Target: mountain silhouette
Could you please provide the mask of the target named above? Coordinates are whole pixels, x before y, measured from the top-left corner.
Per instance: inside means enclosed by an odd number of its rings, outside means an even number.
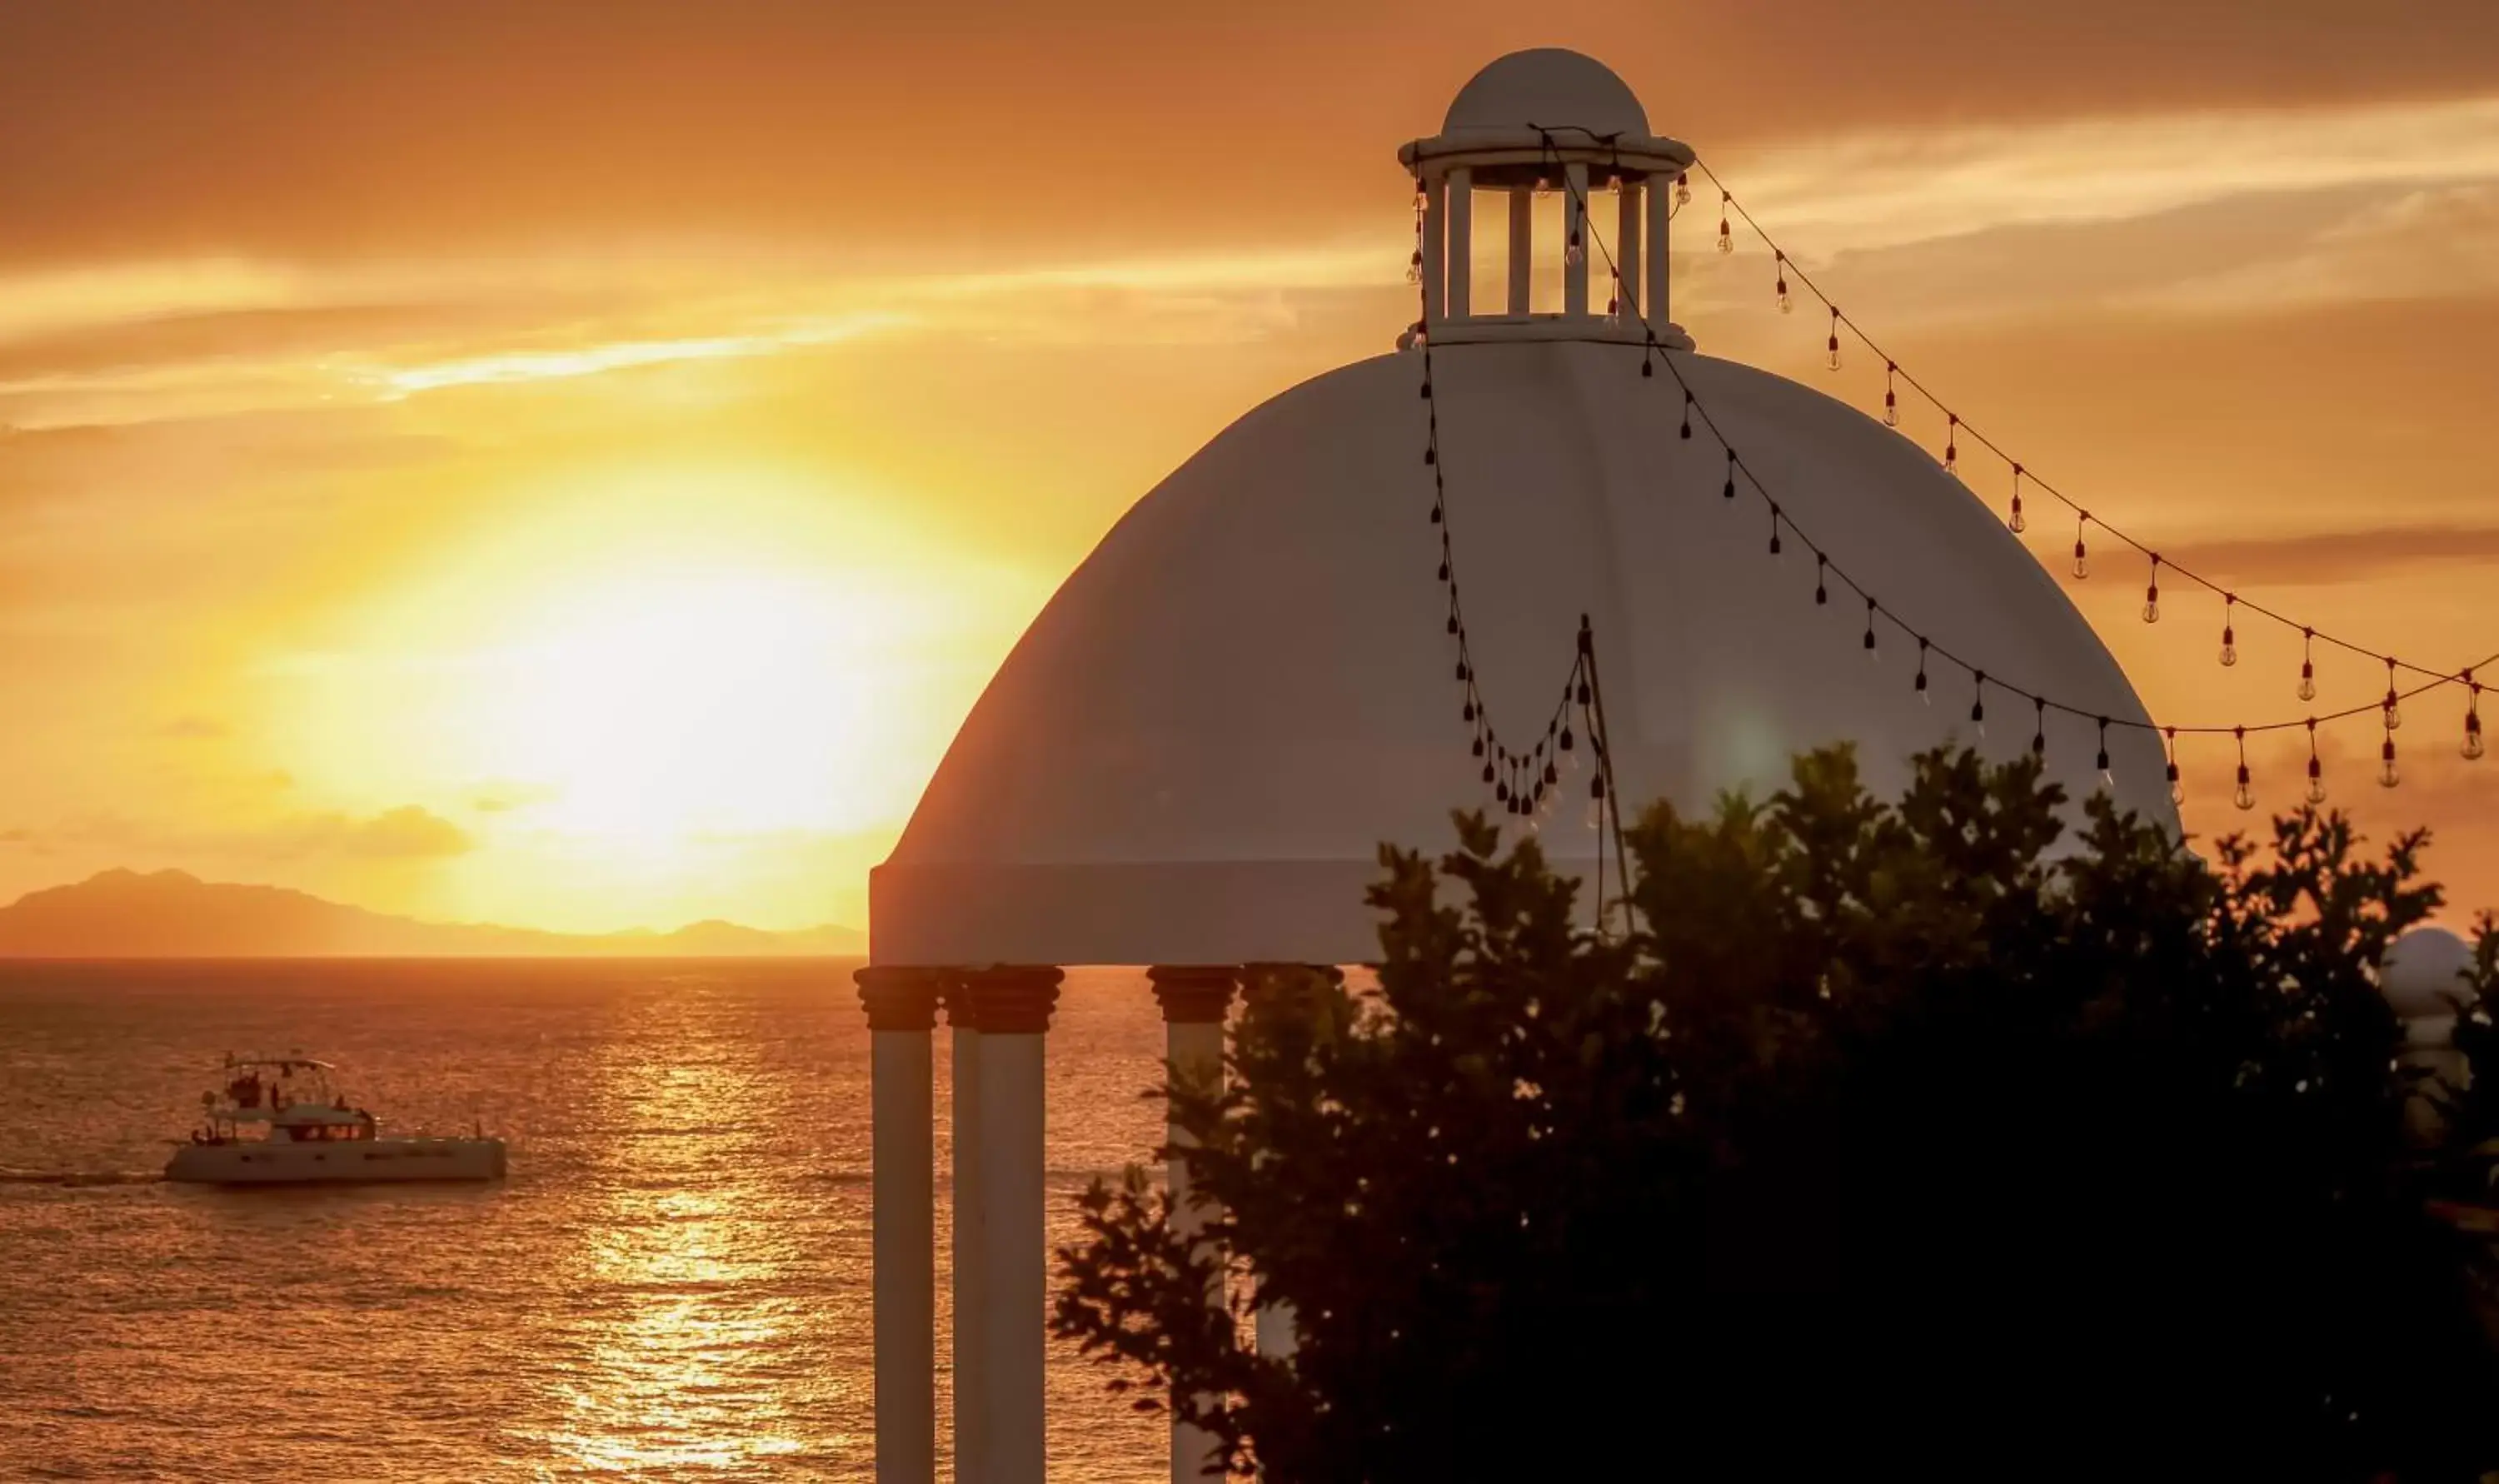
[[[381,914],[280,887],[211,883],[175,869],[145,873],[114,868],[74,884],[30,892],[0,911],[0,957],[546,956],[706,956],[847,955],[864,952],[865,934],[836,925],[774,933],[713,919],[665,932],[642,929],[597,935],[568,934],[486,924],[438,923]]]

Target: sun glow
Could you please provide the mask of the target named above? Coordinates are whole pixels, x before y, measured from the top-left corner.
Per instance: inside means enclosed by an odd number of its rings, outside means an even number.
[[[878,804],[846,788],[841,763],[874,745],[872,679],[860,666],[870,653],[877,618],[826,584],[787,572],[758,571],[734,575],[639,574],[607,579],[554,598],[510,647],[486,657],[475,709],[485,729],[482,761],[490,774],[550,790],[537,823],[618,841],[673,839],[690,832],[837,827],[861,823]]]

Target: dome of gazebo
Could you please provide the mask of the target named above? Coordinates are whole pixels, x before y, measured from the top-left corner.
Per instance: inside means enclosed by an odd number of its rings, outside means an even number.
[[[871,952],[887,964],[1356,962],[1378,956],[1375,915],[1363,900],[1382,843],[1446,849],[1453,808],[1496,810],[1472,748],[1423,449],[1436,407],[1453,564],[1479,694],[1505,743],[1542,741],[1588,617],[1624,815],[1656,798],[1705,811],[1724,790],[1779,789],[1798,751],[1850,741],[1875,792],[1898,792],[1915,752],[1956,740],[2006,760],[2031,749],[2032,707],[1992,688],[1982,735],[1967,672],[1937,662],[1922,697],[1915,640],[1887,619],[1866,652],[1866,604],[1837,582],[1817,604],[1815,558],[1792,533],[1775,558],[1760,499],[1722,500],[1726,455],[1706,435],[1685,439],[1676,377],[1639,373],[1644,353],[1671,361],[1788,515],[1909,626],[2003,682],[2080,708],[2045,717],[2048,772],[2077,800],[2100,786],[2097,717],[2118,722],[2107,732],[2115,801],[2175,828],[2160,745],[2124,673],[2056,584],[1995,515],[1927,452],[1872,418],[1800,383],[1686,350],[1647,351],[1630,315],[1472,312],[1463,300],[1429,316],[1433,399],[1416,348],[1347,365],[1286,391],[1233,423],[1129,509],[1034,620],[966,720],[871,889]],[[1646,126],[1613,74],[1533,51],[1498,61],[1461,93],[1444,135],[1406,151],[1419,173],[1505,159],[1504,145],[1468,144],[1469,120],[1571,103],[1536,88],[1583,84],[1588,125]],[[1541,827],[1544,850],[1567,870],[1594,872],[1598,835],[1582,823],[1585,770],[1565,774]],[[1655,139],[1642,145],[1652,207],[1688,150]],[[1573,169],[1619,169],[1612,148],[1589,145]],[[1462,254],[1467,191],[1455,191],[1448,242]],[[1649,275],[1625,274],[1660,300],[1667,282],[1653,248]],[[1654,305],[1659,344],[1688,344]]]

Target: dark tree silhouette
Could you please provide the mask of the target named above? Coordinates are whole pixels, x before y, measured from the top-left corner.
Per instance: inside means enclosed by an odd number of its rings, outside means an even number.
[[[2268,858],[2232,838],[2204,865],[2157,829],[2092,800],[2076,839],[2032,763],[1992,768],[1964,751],[1925,755],[1897,803],[1870,798],[1844,749],[1801,758],[1786,790],[1694,821],[1658,805],[1633,827],[1635,929],[1603,937],[1529,838],[1507,852],[1481,817],[1459,820],[1460,849],[1441,860],[1384,849],[1378,988],[1352,992],[1316,974],[1246,1009],[1220,1092],[1169,1091],[1212,1224],[1192,1248],[1141,1171],[1083,1197],[1087,1239],[1062,1252],[1055,1326],[1105,1361],[1143,1410],[1176,1406],[1273,1481],[1950,1476],[2463,1479],[2495,1465],[2491,1359],[2462,1296],[2458,1238],[2422,1213],[2420,1176],[2403,1138],[2399,1030],[2372,979],[2386,944],[2439,902],[2418,876],[2419,833],[2368,861],[2339,814],[2279,819]],[[1255,1355],[1242,1330],[1253,1301],[1289,1303],[1300,1339],[1290,1363]],[[1219,1266],[1230,1272],[1231,1310],[1205,1302]]]

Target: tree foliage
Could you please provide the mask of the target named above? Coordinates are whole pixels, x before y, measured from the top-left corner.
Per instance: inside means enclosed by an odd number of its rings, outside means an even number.
[[[1783,1477],[1824,1468],[1993,1477],[2468,1478],[2493,1465],[2490,1357],[2461,1297],[2455,1236],[2425,1217],[2402,1125],[2401,1032],[2372,978],[2388,942],[2439,905],[2409,834],[2372,859],[2343,817],[2309,811],[2274,822],[2270,851],[2226,839],[2201,863],[2157,828],[2091,799],[2077,835],[2033,763],[1990,767],[1967,751],[1926,754],[1897,802],[1870,797],[1844,748],[1800,758],[1783,791],[1693,820],[1655,805],[1631,828],[1633,929],[1602,936],[1530,837],[1508,849],[1481,817],[1463,817],[1446,857],[1384,849],[1378,987],[1354,991],[1314,974],[1246,1008],[1221,1090],[1167,1089],[1210,1226],[1194,1246],[1142,1172],[1084,1196],[1086,1241],[1061,1251],[1055,1327],[1102,1358],[1146,1409],[1172,1404],[1275,1481],[1564,1477]],[[1253,1302],[1292,1307],[1300,1342],[1290,1363],[1254,1353],[1240,1321]],[[1228,1271],[1231,1310],[1204,1298]]]

